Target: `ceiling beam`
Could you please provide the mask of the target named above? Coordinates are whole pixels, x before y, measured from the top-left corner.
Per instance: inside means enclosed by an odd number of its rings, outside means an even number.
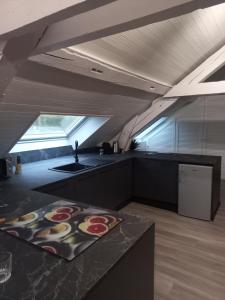
[[[141,114],[136,116],[127,123],[123,128],[119,136],[119,144],[121,148],[124,151],[128,151],[131,141],[138,132],[139,132],[149,124],[153,123],[155,121],[159,118],[159,116],[170,108],[176,103],[178,99],[177,98],[173,99],[166,100],[161,97],[153,101],[151,106]]]
[[[2,55],[4,49],[7,43],[7,41],[5,40],[0,40],[0,55]]]
[[[192,72],[188,75],[176,85],[169,90],[164,96],[153,101],[152,106],[147,110],[140,115],[136,117],[127,124],[123,129],[121,133],[121,138],[120,143],[126,146],[125,150],[127,150],[132,138],[146,126],[152,123],[158,119],[162,114],[164,112],[172,106],[177,105],[179,98],[183,96],[187,96],[217,94],[221,94],[225,93],[225,81],[218,82],[214,82],[200,83],[208,78],[225,64],[225,46],[224,46],[207,59],[198,67]],[[168,102],[164,100],[171,100],[171,102],[166,103]],[[135,120],[135,126],[132,125]],[[170,98],[172,99],[165,99]]]
[[[43,36],[48,25],[61,20],[95,8],[109,3],[116,0],[68,0],[64,1],[58,0],[54,0],[54,6],[52,0],[45,0],[40,6],[40,1],[34,0],[6,0],[1,4],[0,17],[0,102],[3,98],[7,87],[20,68],[37,46]]]
[[[212,82],[196,83],[188,84],[184,85],[180,84],[174,87],[167,93],[165,97],[169,98],[172,97],[177,97],[196,96],[210,95],[221,94],[225,94],[225,81],[219,81],[217,82]]]
[[[134,128],[133,129],[131,133],[131,137],[135,136],[137,133],[149,124],[149,122],[154,122],[155,119],[160,115],[167,110],[173,105],[176,103],[177,99],[170,99],[166,101],[162,98],[158,98],[152,103],[151,107],[141,114],[139,115]]]
[[[192,72],[182,80],[181,80],[179,84],[189,84],[203,82],[208,79],[208,78],[222,67],[225,63],[225,45],[222,47],[212,55],[208,58],[201,64]]]
[[[188,13],[200,8],[204,8],[225,2],[222,0],[172,0],[168,1],[162,0],[142,0],[137,3],[137,0],[119,0],[110,4],[66,20],[54,24],[48,28],[44,37],[35,51],[34,54],[38,54],[55,50],[82,43],[118,33],[133,29]]]
[[[128,151],[129,149],[131,138],[131,134],[136,124],[138,117],[138,115],[135,115],[123,128],[123,129],[118,137],[119,148],[120,147],[124,151]],[[115,140],[117,140],[116,138]]]
[[[62,70],[69,71],[73,74],[75,73],[87,76],[93,78],[105,81],[123,86],[134,88],[148,92],[163,95],[172,87],[162,83],[156,82],[145,77],[139,76],[134,73],[129,72],[123,69],[117,67],[83,55],[68,49],[60,49],[62,50],[57,50],[48,54],[43,54],[32,57],[28,60],[35,62]],[[98,70],[103,73],[94,72],[92,71],[93,69]]]
[[[68,0],[64,1],[60,0],[47,0],[43,1],[37,0],[5,0],[1,1],[0,18],[0,39],[7,39],[33,31],[40,29],[40,27],[47,26],[54,23],[88,11],[109,3],[116,0]]]
[[[19,69],[27,59],[30,54],[38,43],[43,33],[43,29],[33,33],[29,33],[19,37],[11,39],[7,42],[2,42],[0,52],[1,52],[0,61],[0,102],[5,95],[5,91],[7,87],[10,83],[13,78],[17,73]]]
[[[225,65],[225,46],[221,47],[221,48],[208,58],[192,72],[188,75],[176,85],[169,90],[164,96],[164,98],[176,97],[189,96],[197,96],[211,94],[224,94],[224,81],[214,82],[210,82],[204,83],[209,77]]]
[[[22,78],[27,80],[45,84],[51,86],[55,86],[55,88],[63,88],[63,87],[74,90],[78,90],[88,92],[112,95],[118,95],[137,98],[146,100],[151,99],[155,96],[151,91],[147,92],[133,87],[123,86],[102,80],[66,71],[29,61],[22,66],[18,74],[17,82]]]

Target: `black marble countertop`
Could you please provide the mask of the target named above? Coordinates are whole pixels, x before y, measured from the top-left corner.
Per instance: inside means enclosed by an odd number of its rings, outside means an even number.
[[[139,239],[153,224],[149,219],[123,214],[123,222],[116,227],[103,237],[70,262],[50,254],[29,243],[11,236],[4,232],[0,232],[0,250],[12,251],[13,257],[12,277],[5,283],[0,284],[0,300],[4,297],[9,300],[75,300],[82,299]],[[48,168],[68,163],[73,162],[73,157],[63,157],[45,161],[37,162],[24,165],[21,175],[14,175],[11,179],[0,182],[0,201],[8,203],[8,207],[4,208],[0,208],[0,216],[18,216],[37,209],[47,204],[57,201],[61,198],[30,190],[38,186],[73,176],[69,173],[55,172],[47,169]],[[81,162],[90,157],[90,155],[80,155]],[[115,160],[121,159],[119,156]]]
[[[123,215],[124,221],[82,253],[72,261],[70,262],[50,254],[26,242],[9,235],[4,232],[0,232],[0,240],[1,250],[11,251],[13,255],[12,277],[5,283],[0,285],[0,300],[3,296],[7,296],[9,300],[75,300],[82,299],[86,294],[118,261],[137,241],[151,226],[153,223],[146,219],[127,215]],[[8,203],[9,207],[0,209],[0,214],[10,217],[23,214],[58,200],[60,198],[44,194],[15,187],[13,190],[8,187],[0,187],[0,200]]]
[[[13,268],[12,277],[5,283],[0,285],[0,297],[7,296],[9,300],[74,300],[83,299],[86,294],[136,242],[152,225],[152,222],[147,219],[128,215],[124,215],[124,221],[105,236],[86,250],[71,262],[68,262],[63,259],[50,254],[24,241],[18,239],[3,232],[0,232],[0,244],[1,250],[7,250],[13,252]],[[76,176],[84,172],[91,172],[87,170],[77,173],[77,175],[49,170],[50,168],[69,163],[74,162],[73,156],[66,156],[58,158],[22,165],[22,174],[15,175],[8,180],[0,181],[0,200],[9,204],[8,208],[0,208],[0,215],[6,215],[11,216],[20,215],[39,208],[45,205],[59,200],[60,198],[30,190],[40,186],[57,181]],[[178,162],[210,165],[214,165],[222,160],[216,156],[206,156],[179,154],[169,154],[141,152],[130,152],[125,154],[104,155],[103,157],[93,154],[83,154],[79,156],[81,163],[93,158],[114,160],[115,162],[137,157],[146,157],[150,159],[170,160]]]
[[[64,156],[60,157],[31,163],[23,164],[22,167],[22,172],[18,175],[13,175],[9,180],[0,181],[0,187],[2,186],[6,187],[6,186],[14,188],[15,186],[24,188],[29,189],[33,189],[40,186],[54,182],[80,175],[80,174],[89,172],[98,168],[100,168],[103,166],[95,167],[89,169],[85,169],[80,171],[75,174],[71,173],[59,172],[51,170],[50,169],[58,166],[67,164],[74,163],[74,156]],[[107,160],[113,160],[115,163],[122,160],[132,157],[128,155],[107,155],[101,156],[94,154],[79,154],[79,161],[82,165],[82,163],[90,164],[91,160],[96,158],[100,160],[102,159]]]
[[[20,175],[15,175],[8,180],[4,181],[0,181],[0,185],[7,186],[11,186],[12,188],[16,186],[21,187],[28,189],[34,189],[40,186],[44,185],[76,176],[79,176],[80,174],[92,171],[95,169],[103,167],[104,166],[95,167],[77,172],[76,175],[71,173],[59,172],[48,170],[61,165],[73,163],[75,158],[72,156],[64,156],[61,157],[25,164],[22,167],[22,171]],[[90,164],[91,159],[106,160],[114,161],[114,163],[125,160],[133,158],[146,158],[156,160],[162,160],[173,161],[178,163],[182,163],[203,165],[207,165],[216,166],[217,164],[221,164],[221,156],[192,155],[194,154],[167,153],[145,152],[137,151],[134,151],[123,154],[117,154],[105,155],[101,156],[97,154],[79,154],[80,163],[86,163]]]

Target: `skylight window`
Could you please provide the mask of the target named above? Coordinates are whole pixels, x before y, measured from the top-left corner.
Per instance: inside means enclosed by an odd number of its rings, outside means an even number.
[[[48,139],[59,138],[66,138],[71,132],[77,128],[84,119],[85,117],[81,116],[61,115],[60,115],[41,114],[37,119],[22,137],[19,141],[27,141]]]
[[[14,146],[10,151],[10,153],[18,153],[28,151],[69,146],[74,146],[76,140],[78,140],[80,146],[83,143],[100,128],[109,120],[109,116],[81,116],[63,115],[61,114],[57,115],[49,114],[45,113],[40,115],[26,132]]]
[[[165,117],[161,117],[161,118],[149,126],[143,131],[140,133],[135,137],[139,142],[143,141],[157,128],[168,118]]]

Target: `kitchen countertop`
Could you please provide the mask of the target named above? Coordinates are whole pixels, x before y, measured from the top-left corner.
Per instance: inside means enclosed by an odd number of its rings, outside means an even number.
[[[82,170],[76,174],[60,172],[53,171],[48,169],[62,165],[69,164],[74,162],[74,156],[65,156],[26,164],[23,165],[21,174],[13,176],[10,180],[0,181],[0,186],[10,186],[19,186],[28,189],[34,189],[40,186],[44,185],[69,178],[85,173],[98,168],[102,168],[104,166],[94,167],[91,169]],[[108,160],[113,160],[115,164],[116,162],[134,158],[146,158],[156,160],[162,160],[173,161],[179,163],[196,164],[217,166],[215,165],[221,164],[221,156],[194,155],[190,154],[166,153],[162,153],[134,151],[135,152],[128,152],[124,154],[112,154],[100,156],[97,154],[79,154],[79,163],[89,163],[91,159]]]
[[[27,242],[18,239],[4,232],[0,232],[0,240],[1,250],[11,251],[13,255],[12,277],[5,283],[0,285],[0,300],[4,295],[10,300],[77,300],[84,299],[85,296],[134,245],[153,224],[149,219],[127,215],[123,214],[123,222],[116,227],[73,260],[70,263],[63,259],[50,254]],[[70,173],[54,172],[47,168],[73,162],[73,157],[63,157],[24,165],[23,166],[22,174],[13,176],[10,180],[0,181],[0,201],[8,203],[8,208],[0,208],[0,216],[10,217],[24,214],[37,209],[60,199],[61,198],[30,190],[40,185],[71,177]],[[90,155],[80,155],[81,162],[90,157]]]
[[[44,300],[73,300],[82,299],[87,293],[137,241],[152,224],[151,222],[146,219],[124,215],[124,221],[105,236],[95,243],[72,261],[68,262],[63,259],[50,254],[24,241],[18,239],[3,232],[0,232],[0,239],[1,249],[13,252],[13,269],[11,279],[5,283],[0,285],[0,300],[3,295],[7,296],[11,300],[29,300],[33,299]],[[4,193],[4,198],[1,192],[1,199],[9,203],[9,207],[5,209],[4,216],[7,211],[9,216],[18,215],[34,210],[59,199],[56,197],[36,192],[19,189],[12,190],[8,189]]]
[[[0,285],[0,300],[3,295],[8,297],[12,300],[29,300],[33,299],[38,300],[74,300],[83,299],[89,290],[93,288],[96,284],[121,258],[140,238],[153,224],[149,219],[127,215],[124,215],[124,221],[100,240],[86,250],[71,262],[68,262],[63,259],[50,254],[24,241],[18,239],[3,232],[0,232],[0,242],[2,250],[7,250],[13,252],[13,271],[11,279],[4,284]],[[4,209],[0,209],[0,214],[11,216],[20,215],[39,208],[45,205],[59,200],[60,198],[31,190],[40,186],[69,178],[84,173],[89,172],[95,168],[78,172],[77,175],[49,170],[47,169],[54,167],[74,162],[74,158],[70,156],[56,158],[22,165],[22,173],[18,175],[14,175],[10,180],[0,181],[0,201],[6,202],[10,205]],[[101,157],[95,154],[79,154],[80,163],[88,161],[92,158],[96,159],[113,160],[116,162],[138,157],[146,158],[150,159],[167,160],[185,163],[191,163],[210,165],[215,165],[222,160],[220,157],[212,156],[205,156],[182,154],[169,154],[141,152],[131,152],[124,154],[105,155]]]
[[[103,166],[95,167],[91,169],[85,169],[80,171],[75,174],[50,170],[48,169],[63,165],[74,163],[74,156],[62,156],[64,157],[55,158],[26,164],[22,165],[22,172],[18,175],[14,175],[8,180],[0,181],[0,186],[9,187],[19,186],[28,189],[33,189],[40,186],[65,179],[80,175],[80,174],[85,173],[98,168],[100,168]],[[92,159],[102,159],[99,155],[93,154],[79,154],[79,161],[82,165],[82,163],[88,162]],[[105,160],[115,160],[115,162],[129,158],[127,156],[115,155],[105,155],[103,159]]]
[[[194,164],[203,165],[214,165],[221,161],[221,157],[219,156],[205,155],[192,154],[174,153],[167,153],[141,152],[137,153],[136,151],[135,157],[147,157],[151,159],[174,161],[180,163]]]

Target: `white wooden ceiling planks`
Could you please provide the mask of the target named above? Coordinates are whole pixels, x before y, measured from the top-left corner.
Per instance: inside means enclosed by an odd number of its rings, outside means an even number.
[[[114,35],[72,47],[72,49],[101,61],[152,80],[154,80],[165,85],[174,85],[189,73],[195,69],[199,64],[216,51],[225,43],[225,4],[221,4],[202,10],[198,10],[188,14],[164,21]]]

